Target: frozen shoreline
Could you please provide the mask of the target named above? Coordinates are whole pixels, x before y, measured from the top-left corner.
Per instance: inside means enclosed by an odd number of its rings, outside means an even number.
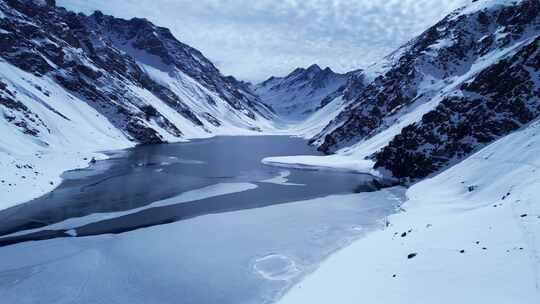
[[[24,154],[16,154],[10,151],[2,151],[0,148],[0,167],[2,170],[2,175],[0,178],[0,190],[2,193],[2,199],[0,202],[0,211],[17,205],[25,203],[55,190],[63,181],[62,175],[70,171],[88,168],[91,164],[91,159],[104,160],[109,158],[104,151],[110,152],[121,151],[134,147],[136,143],[125,141],[121,142],[113,142],[100,148],[90,149],[85,149],[80,151],[62,150],[42,150],[30,151]],[[172,144],[180,142],[186,142],[192,140],[210,138],[218,136],[274,136],[275,134],[268,132],[264,133],[252,132],[247,132],[236,134],[213,134],[206,137],[198,137],[186,138],[181,141],[172,142],[163,144]]]
[[[0,190],[2,193],[2,200],[0,203],[0,210],[6,209],[24,203],[53,191],[61,184],[63,180],[61,176],[66,172],[73,170],[82,169],[89,167],[92,159],[101,160],[108,159],[107,155],[97,152],[37,152],[31,155],[17,156],[10,154],[0,153],[0,166],[2,169],[2,175],[0,185]]]

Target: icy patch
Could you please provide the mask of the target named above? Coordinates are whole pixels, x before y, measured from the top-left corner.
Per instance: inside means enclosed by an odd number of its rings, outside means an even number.
[[[387,191],[396,191],[402,194],[405,189],[397,188],[378,192],[329,196],[310,200],[275,205],[264,208],[249,209],[201,216],[165,225],[160,225],[119,234],[72,238],[61,238],[39,242],[28,242],[5,247],[0,250],[0,273],[9,273],[11,282],[18,280],[16,285],[0,284],[2,303],[38,302],[53,303],[59,299],[68,301],[74,298],[66,296],[66,290],[77,291],[77,303],[96,303],[103,299],[115,298],[122,303],[163,303],[170,299],[182,299],[183,304],[216,303],[274,303],[281,294],[308,273],[312,272],[318,264],[336,250],[371,231],[380,227],[378,220],[393,209],[393,202],[388,200]],[[39,268],[38,272],[28,275],[28,270],[35,265]],[[366,230],[360,232],[350,230],[354,226],[362,226]],[[320,241],[315,243],[311,240],[316,232]],[[374,246],[366,251],[371,251],[379,246]],[[330,301],[326,303],[342,303],[338,301]],[[318,230],[313,227],[325,227]]]
[[[257,185],[249,183],[221,183],[194,190],[188,191],[176,196],[149,204],[143,207],[138,208],[126,211],[107,213],[97,213],[82,217],[69,219],[46,227],[47,230],[51,230],[72,229],[66,232],[71,235],[69,231],[74,231],[76,237],[76,231],[71,227],[77,227],[97,222],[111,219],[139,212],[147,209],[172,205],[191,202],[219,196],[240,192],[251,190],[257,188]],[[25,230],[9,235],[14,236],[43,230],[39,228],[40,229]]]
[[[281,185],[294,186],[305,186],[305,184],[291,183],[289,183],[287,177],[290,176],[291,172],[287,170],[282,170],[284,171],[280,171],[279,175],[275,177],[269,179],[263,180],[261,182]]]
[[[78,234],[76,230],[74,229],[69,229],[71,230],[67,230],[65,233],[73,237],[76,237]]]
[[[269,254],[269,255],[256,259],[252,269],[259,275],[264,278],[268,280],[279,281],[288,281],[297,276],[301,272],[294,261],[290,258],[286,256],[279,254]]]
[[[301,155],[303,156],[268,157],[263,159],[262,163],[266,165],[278,167],[292,168],[308,170],[324,170],[357,173],[371,174],[377,176],[378,172],[373,168],[374,161],[368,160],[358,159],[354,157],[346,157],[341,155],[317,156]]]

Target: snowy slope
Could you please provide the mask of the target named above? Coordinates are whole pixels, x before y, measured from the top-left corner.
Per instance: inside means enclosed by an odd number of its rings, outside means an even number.
[[[398,177],[404,181],[426,177],[458,162],[467,156],[534,119],[540,112],[540,91],[538,51],[538,41],[540,34],[540,3],[534,0],[510,1],[485,1],[476,2],[452,13],[422,34],[391,54],[380,63],[363,71],[364,82],[357,86],[349,86],[349,90],[357,87],[355,97],[344,105],[341,111],[311,140],[322,151],[336,156],[313,158],[300,157],[271,159],[266,161],[274,163],[345,169],[349,165],[356,170],[370,172],[374,165],[383,175]]]
[[[539,18],[540,4],[535,0],[509,1],[491,1],[485,0],[474,3],[451,14],[394,52],[379,64],[365,70],[366,79],[371,80],[356,99],[333,120],[316,138],[322,151],[330,153],[351,145],[380,132],[398,121],[404,112],[409,112],[421,104],[428,103],[442,91],[449,92],[456,88],[459,82],[465,83],[471,76],[492,64],[496,63],[501,54],[539,35]]]
[[[60,183],[59,175],[67,169],[87,166],[92,157],[103,157],[91,152],[106,149],[117,149],[132,146],[131,142],[103,116],[85,102],[77,98],[50,79],[35,76],[10,65],[0,58],[0,82],[4,88],[0,93],[0,107],[4,116],[0,119],[0,165],[2,172],[0,183],[0,190],[2,197],[0,208],[6,208],[14,204],[24,202],[49,191]],[[17,97],[17,106],[22,107],[23,111],[18,111],[5,106],[12,94]]]
[[[329,95],[337,91],[346,84],[349,75],[335,73],[329,68],[321,69],[318,65],[314,64],[306,69],[302,68],[296,69],[288,75],[284,77],[272,77],[254,87],[254,92],[260,96],[262,102],[269,106],[284,120],[296,122],[301,121],[305,119],[323,106],[322,101]]]
[[[389,218],[390,226],[384,230],[370,235],[331,257],[313,274],[290,291],[279,303],[395,303],[538,303],[540,299],[540,207],[537,200],[540,194],[540,122],[536,122],[492,144],[465,160],[435,177],[416,184],[407,191],[408,200],[402,207],[405,211]]]
[[[254,134],[273,129],[272,112],[238,81],[231,77],[225,77],[202,53],[180,42],[166,29],[158,27],[143,19],[123,20],[97,12],[90,16],[74,13],[55,6],[54,1],[14,0],[1,0],[0,5],[0,164],[2,171],[0,178],[1,201],[0,209],[23,202],[45,193],[58,185],[62,171],[86,166],[93,157],[105,157],[92,152],[129,147],[141,143],[154,143],[178,141],[221,134]]]

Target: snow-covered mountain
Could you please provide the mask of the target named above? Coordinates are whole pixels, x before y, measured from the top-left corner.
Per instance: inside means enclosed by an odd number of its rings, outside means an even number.
[[[27,0],[0,0],[0,121],[2,161],[12,167],[39,167],[36,157],[44,151],[92,151],[130,146],[137,143],[155,143],[221,134],[237,134],[273,130],[276,120],[288,122],[286,133],[306,136],[324,152],[348,156],[348,160],[339,162],[342,167],[369,165],[398,178],[422,178],[458,162],[490,143],[529,123],[540,114],[540,91],[539,68],[540,4],[538,0],[490,0],[476,1],[454,12],[388,56],[381,62],[366,69],[341,74],[313,65],[307,69],[299,68],[284,77],[273,77],[255,86],[222,74],[201,52],[177,40],[168,29],[157,26],[144,19],[123,20],[97,12],[89,16],[68,11],[55,5],[55,1]]]
[[[141,143],[153,143],[223,131],[228,128],[249,129],[259,129],[267,124],[267,117],[270,113],[255,95],[245,93],[231,77],[224,77],[215,66],[198,51],[178,41],[168,29],[158,27],[144,19],[123,20],[97,12],[89,16],[74,13],[55,6],[54,1],[9,0],[0,2],[0,38],[2,42],[0,49],[3,108],[5,120],[27,136],[32,136],[46,144],[47,138],[58,121],[74,119],[62,111],[63,104],[53,104],[53,100],[59,98],[57,91],[62,89],[64,104],[71,100],[85,102],[130,140]],[[35,106],[45,107],[54,118],[46,122]]]
[[[540,54],[538,50],[540,41],[540,2],[536,0],[485,0],[474,1],[469,5],[454,12],[389,56],[382,62],[364,71],[364,77],[369,80],[358,89],[359,95],[331,122],[313,140],[325,153],[331,153],[347,147],[353,146],[364,151],[358,155],[374,159],[376,168],[390,171],[394,176],[402,178],[422,178],[460,160],[488,144],[533,120],[540,112]]]
[[[302,68],[298,68],[285,77],[271,77],[267,80],[253,87],[253,91],[261,98],[261,101],[273,109],[278,116],[286,120],[295,121],[301,121],[325,105],[324,101],[328,96],[341,91],[349,78],[349,75],[336,73],[329,68],[321,69],[318,65],[314,64],[306,69]],[[327,102],[331,100],[326,99]]]

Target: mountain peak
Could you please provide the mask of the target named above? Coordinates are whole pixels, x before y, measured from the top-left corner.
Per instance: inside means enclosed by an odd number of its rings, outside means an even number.
[[[309,66],[306,71],[309,72],[314,72],[318,73],[318,72],[322,71],[322,70],[318,64],[314,64],[310,66]]]

